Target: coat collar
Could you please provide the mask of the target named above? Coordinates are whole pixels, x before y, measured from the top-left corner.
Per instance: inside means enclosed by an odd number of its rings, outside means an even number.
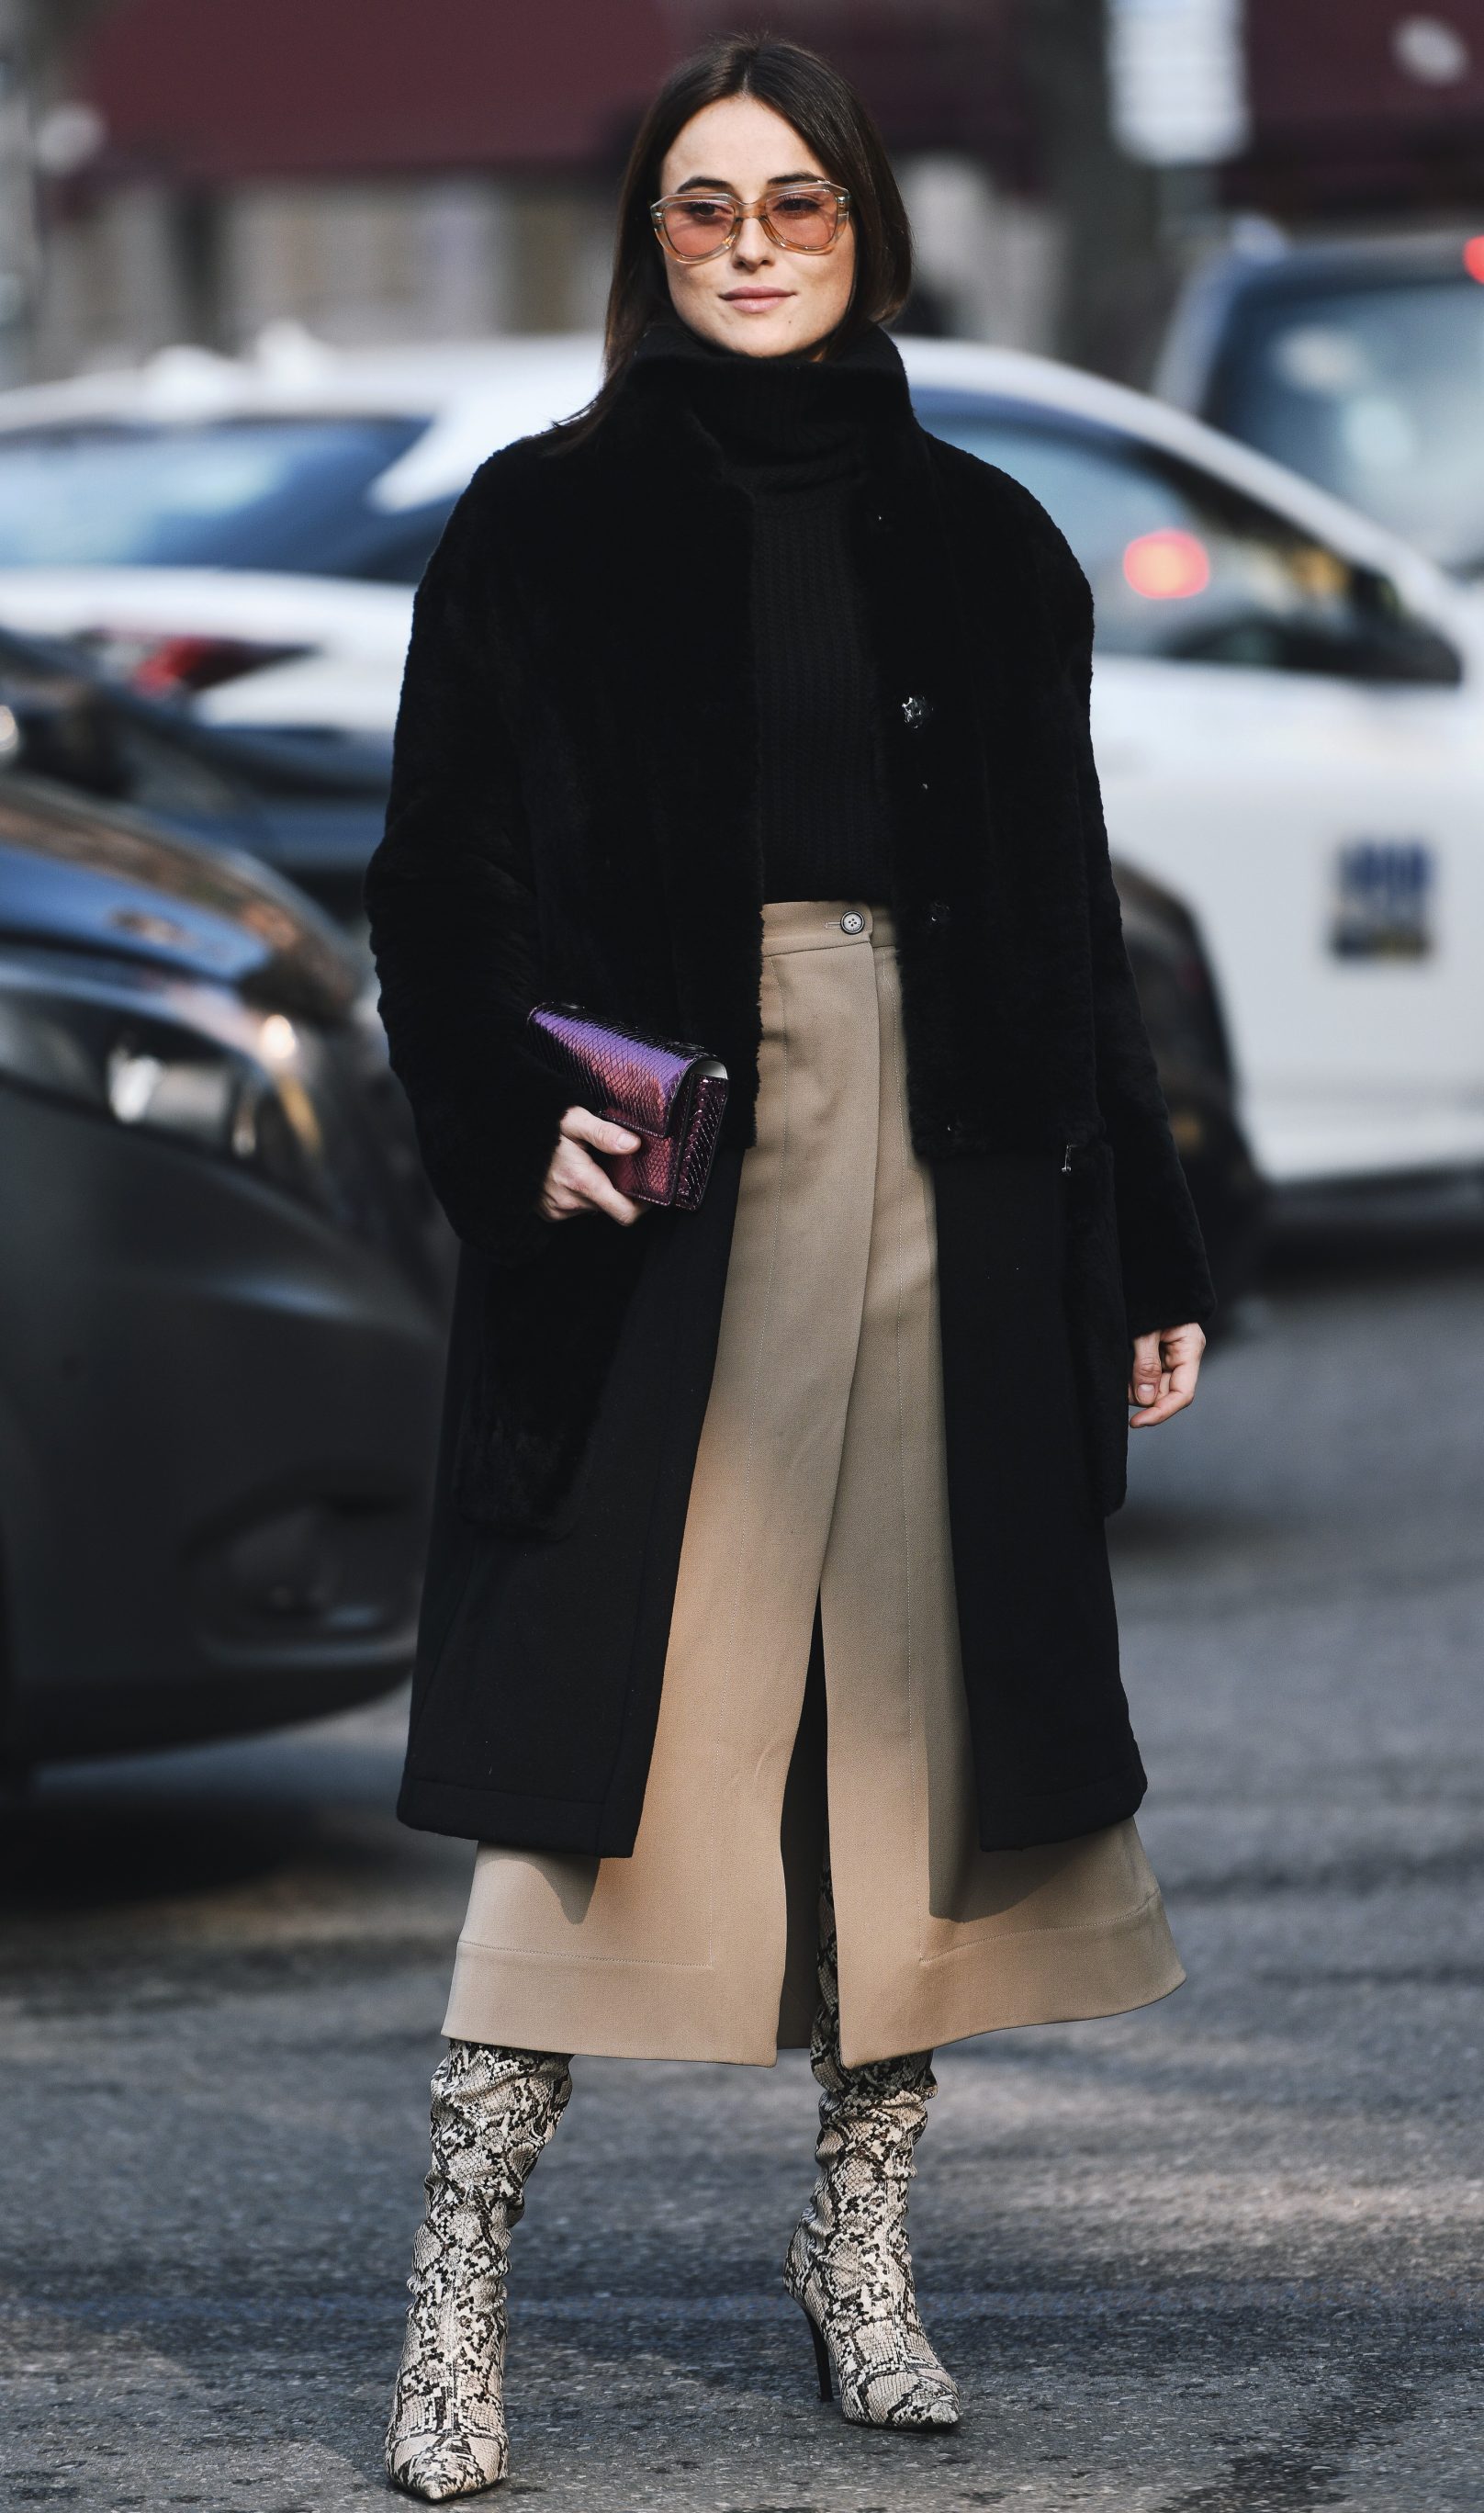
[[[879,326],[871,326],[832,358],[750,356],[707,341],[675,316],[661,316],[644,333],[625,370],[610,415],[621,441],[640,441],[712,476],[727,469],[733,457],[774,459],[796,444],[800,453],[857,436],[863,465],[879,462],[892,439],[918,433],[901,353]]]
[[[901,412],[910,410],[905,373],[899,349],[880,325],[869,325],[830,357],[817,358],[806,352],[758,359],[705,339],[676,315],[660,315],[647,327],[632,355],[627,372],[631,378],[665,363],[714,371],[815,379],[822,390],[842,381],[849,385],[871,377],[895,391]]]

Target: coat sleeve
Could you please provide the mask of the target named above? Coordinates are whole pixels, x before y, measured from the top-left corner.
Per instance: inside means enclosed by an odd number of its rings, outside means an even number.
[[[1118,1235],[1130,1336],[1211,1317],[1217,1303],[1198,1221],[1172,1132],[1126,949],[1090,728],[1094,599],[1082,570],[1059,534],[1057,594],[1074,734],[1089,912],[1099,1104],[1113,1155]]]
[[[524,1014],[541,993],[537,900],[516,747],[507,723],[508,678],[501,670],[491,554],[477,481],[457,505],[418,591],[395,735],[385,833],[367,869],[365,896],[391,1063],[409,1096],[427,1176],[458,1236],[499,1262],[516,1263],[539,1252],[555,1226],[540,1214],[538,1200],[571,1090],[527,1052]]]

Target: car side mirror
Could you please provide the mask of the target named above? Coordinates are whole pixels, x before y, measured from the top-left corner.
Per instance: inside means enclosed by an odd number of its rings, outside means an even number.
[[[1444,687],[1460,687],[1464,676],[1462,657],[1442,632],[1411,611],[1391,579],[1376,570],[1358,570],[1354,582],[1356,613],[1352,667],[1355,677],[1377,682]]]

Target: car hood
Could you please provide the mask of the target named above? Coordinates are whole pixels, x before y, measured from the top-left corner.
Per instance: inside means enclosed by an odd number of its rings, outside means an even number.
[[[0,783],[0,942],[141,962],[229,987],[245,999],[325,1022],[347,1017],[365,974],[355,954],[309,900],[251,859],[162,833],[141,817],[90,803],[35,780],[11,778]]]

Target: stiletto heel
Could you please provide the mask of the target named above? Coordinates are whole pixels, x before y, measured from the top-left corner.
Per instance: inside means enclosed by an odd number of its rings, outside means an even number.
[[[813,2340],[817,2364],[821,2400],[828,2405],[833,2399],[833,2392],[830,2363],[827,2346],[823,2335],[808,2310],[804,2307],[804,2315]]]

